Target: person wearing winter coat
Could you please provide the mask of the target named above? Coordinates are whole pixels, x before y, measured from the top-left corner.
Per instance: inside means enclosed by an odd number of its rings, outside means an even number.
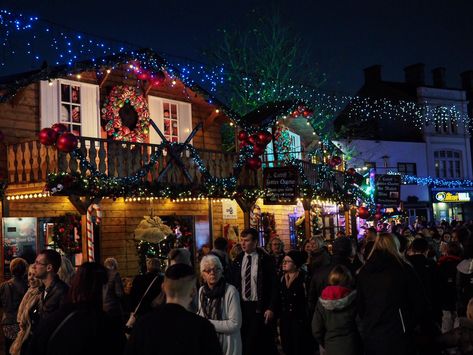
[[[361,320],[361,334],[366,355],[405,355],[415,353],[414,344],[414,330],[418,324],[419,320],[424,318],[428,312],[427,301],[419,279],[412,268],[402,257],[399,253],[395,238],[391,233],[380,233],[376,238],[374,245],[365,265],[360,269],[357,280],[357,306],[358,314]]]
[[[3,313],[1,322],[3,334],[4,334],[5,338],[4,342],[6,353],[8,353],[9,349],[20,330],[19,324],[17,320],[17,315],[20,304],[23,297],[27,291],[28,287],[27,280],[25,276],[27,271],[28,266],[26,260],[19,258],[14,258],[10,263],[10,269],[12,276],[10,280],[3,282],[0,286],[0,304],[3,309]]]
[[[457,277],[456,281],[457,291],[457,306],[458,316],[463,317],[466,315],[466,308],[469,301],[473,296],[473,241],[471,236],[467,237],[469,238],[464,237],[462,242],[464,253],[464,259],[457,266]]]
[[[467,309],[467,318],[463,318],[463,317],[459,319],[459,327],[456,328],[447,333],[443,334],[437,341],[437,343],[440,347],[444,349],[448,349],[455,348],[454,354],[459,355],[473,355],[473,299],[471,299],[468,304]]]
[[[106,269],[101,265],[94,262],[86,262],[81,264],[74,277],[65,303],[47,318],[42,320],[32,336],[31,342],[27,355],[57,355],[62,354],[77,355],[122,354],[124,349],[126,339],[122,331],[116,327],[114,320],[103,311],[102,292],[107,279]]]
[[[284,257],[282,264],[283,275],[280,279],[280,310],[280,329],[281,343],[285,355],[308,355],[313,353],[313,345],[311,341],[310,328],[306,298],[305,279],[304,273],[301,268],[305,260],[305,253],[297,250],[290,250]]]
[[[107,270],[107,275],[108,279],[103,292],[103,309],[108,315],[116,320],[116,322],[123,322],[123,309],[122,304],[124,296],[124,289],[121,277],[118,271],[118,264],[116,258],[108,258],[104,261],[104,265]]]
[[[442,333],[445,333],[453,329],[457,323],[457,317],[456,306],[457,302],[456,285],[457,266],[460,262],[461,248],[458,242],[448,242],[446,249],[446,255],[441,256],[438,262],[438,272],[440,288],[439,296],[441,309],[442,309]]]
[[[218,257],[214,255],[207,255],[202,258],[200,265],[201,274],[204,281],[203,286],[199,288],[198,305],[198,314],[203,317],[209,320],[216,330],[224,355],[242,355],[242,345],[240,331],[242,320],[239,295],[237,289],[232,285],[228,284],[223,276],[223,267]]]
[[[356,305],[356,291],[353,290],[353,278],[349,270],[344,265],[336,265],[329,274],[328,279],[328,286],[324,288],[316,306],[312,321],[312,332],[316,340],[325,350],[327,355],[357,355],[361,354],[361,341],[355,320],[357,308]]]
[[[322,291],[328,284],[328,276],[334,266],[340,264],[346,266],[354,276],[356,270],[351,259],[355,254],[356,250],[353,241],[348,237],[339,237],[333,243],[332,250],[333,254],[330,263],[314,269],[310,284],[308,298],[309,310],[312,315]]]
[[[34,270],[34,266],[30,265],[28,269],[28,289],[22,299],[18,310],[17,321],[18,321],[20,330],[16,338],[10,348],[10,355],[20,355],[22,352],[22,347],[27,348],[27,343],[31,333],[31,323],[30,312],[38,303],[41,297],[41,292],[40,288],[42,281],[35,277]]]

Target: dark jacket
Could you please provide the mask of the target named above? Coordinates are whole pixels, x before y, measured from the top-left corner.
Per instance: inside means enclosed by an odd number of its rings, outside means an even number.
[[[439,287],[440,291],[439,296],[441,309],[444,310],[455,311],[456,309],[457,298],[456,289],[456,282],[457,266],[460,261],[460,258],[456,256],[442,256],[439,260],[438,265]]]
[[[321,266],[315,269],[312,276],[309,288],[308,299],[308,304],[310,313],[313,314],[319,298],[321,294],[323,289],[328,285],[328,276],[335,265],[343,265],[347,267],[351,272],[353,277],[355,277],[356,270],[354,269],[354,265],[352,264],[350,259],[337,255],[333,255],[329,263]]]
[[[188,311],[180,305],[174,304],[164,304],[154,311],[144,316],[136,322],[126,348],[126,355],[153,355],[157,354],[174,355],[185,355],[189,354],[198,355],[222,355],[222,350],[215,329],[210,322],[206,319]]]
[[[115,270],[107,270],[108,278],[106,285],[104,286],[103,297],[103,310],[111,316],[118,317],[123,317],[123,309],[122,304],[124,296],[124,289],[122,281],[119,273]]]
[[[442,315],[440,303],[440,282],[437,267],[434,261],[421,254],[417,254],[406,257],[411,264],[419,277],[424,288],[425,294],[433,313],[431,315],[432,320],[438,323],[441,323]]]
[[[41,322],[31,341],[28,354],[33,355],[58,355],[62,354],[77,355],[122,354],[126,340],[120,328],[117,328],[111,319],[101,309],[82,304],[66,304],[57,311],[52,314],[45,320]],[[71,313],[72,316],[62,323]]]
[[[412,334],[420,319],[424,318],[428,312],[427,301],[418,277],[411,266],[404,262],[400,262],[394,257],[384,252],[375,252],[361,269],[358,275],[357,284],[357,303],[358,313],[361,319],[362,335],[366,355],[374,354],[395,355],[411,354],[414,348]]]
[[[457,288],[457,292],[458,312],[460,316],[466,316],[466,308],[469,301],[473,296],[473,259],[467,259],[460,262],[457,266],[457,278],[456,282]]]
[[[3,313],[1,324],[4,325],[11,325],[17,323],[17,317],[18,309],[22,299],[28,288],[26,279],[22,279],[14,277],[14,278],[4,282],[0,285],[0,306],[2,307]]]
[[[142,297],[155,277],[158,277],[145,296],[142,301],[139,309],[136,315],[139,316],[143,315],[152,311],[152,303],[154,299],[160,295],[161,291],[161,286],[163,282],[163,275],[154,272],[150,272],[143,275],[138,275],[133,279],[132,286],[130,294],[130,311],[134,312],[136,307],[140,301]]]
[[[272,258],[261,248],[257,248],[258,260],[257,286],[258,300],[257,311],[263,312],[269,309],[274,312],[277,307],[278,291],[278,283]],[[234,286],[238,289],[241,297],[242,287],[241,271],[243,258],[246,253],[242,252],[235,259],[233,263],[232,280]]]
[[[356,355],[361,354],[361,341],[355,320],[356,316],[356,291],[351,290],[337,286],[328,286],[323,291],[315,310],[312,321],[312,331],[317,342],[323,346],[329,355]]]
[[[459,327],[454,329],[451,331],[440,336],[437,342],[442,348],[452,348],[456,347],[458,351],[454,354],[463,355],[473,355],[473,321],[465,318],[459,318]]]
[[[41,320],[45,319],[54,312],[56,311],[65,303],[67,294],[69,289],[68,285],[64,282],[56,275],[51,284],[47,289],[44,285],[40,286],[40,291],[41,289],[43,295],[38,303],[38,310]],[[45,291],[46,293],[46,297],[44,297]]]
[[[310,322],[308,316],[305,285],[305,273],[300,271],[298,275],[287,288],[284,276],[280,277],[280,306],[279,310],[280,320],[280,332],[282,347],[286,355],[308,355],[313,353],[310,330]]]

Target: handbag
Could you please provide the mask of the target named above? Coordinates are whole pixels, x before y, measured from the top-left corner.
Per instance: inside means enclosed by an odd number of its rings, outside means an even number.
[[[136,313],[137,313],[144,298],[147,294],[158,277],[158,274],[152,281],[142,296],[138,304],[133,312],[131,312],[128,320],[125,325],[126,329],[126,333],[130,333],[132,328],[136,321]]]

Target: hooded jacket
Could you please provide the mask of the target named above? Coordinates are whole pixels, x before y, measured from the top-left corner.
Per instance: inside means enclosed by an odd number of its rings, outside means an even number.
[[[328,286],[323,290],[316,307],[312,321],[312,330],[315,338],[325,349],[328,355],[352,355],[361,354],[360,339],[355,321],[356,315],[356,291],[340,286]]]

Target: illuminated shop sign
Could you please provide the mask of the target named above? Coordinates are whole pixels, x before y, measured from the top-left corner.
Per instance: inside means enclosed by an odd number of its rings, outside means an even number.
[[[469,202],[471,201],[470,196],[470,192],[455,192],[439,191],[433,193],[434,201],[435,202],[453,203],[456,202]]]

